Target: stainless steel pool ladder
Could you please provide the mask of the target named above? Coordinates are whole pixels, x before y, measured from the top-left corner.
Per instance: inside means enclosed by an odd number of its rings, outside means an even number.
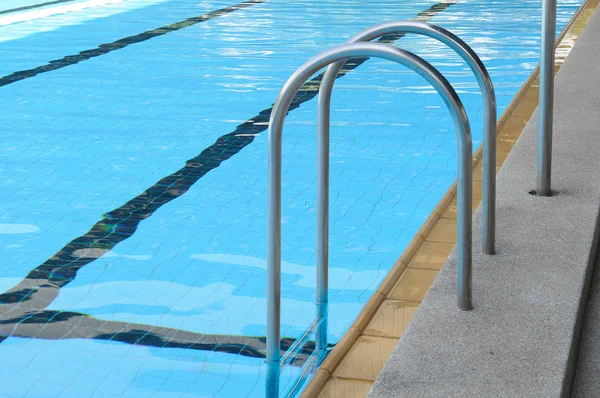
[[[472,218],[472,140],[468,118],[458,95],[439,71],[418,56],[388,44],[372,43],[356,43],[363,40],[372,40],[385,34],[410,33],[422,34],[442,41],[459,53],[474,72],[482,90],[485,105],[483,194],[484,228],[484,252],[491,255],[494,251],[495,229],[495,163],[496,111],[494,90],[488,74],[479,58],[462,40],[444,29],[425,23],[410,21],[397,21],[374,26],[351,39],[351,43],[332,48],[310,59],[291,76],[282,89],[274,105],[270,119],[268,142],[268,179],[267,328],[267,365],[266,396],[278,398],[280,368],[289,358],[292,347],[282,358],[280,344],[281,203],[281,171],[282,133],[285,116],[296,93],[311,76],[323,67],[330,65],[323,79],[319,98],[318,201],[317,240],[317,318],[298,341],[305,341],[314,330],[316,337],[316,351],[327,350],[328,284],[328,231],[329,181],[329,117],[331,92],[337,74],[347,59],[353,57],[373,57],[387,59],[404,65],[416,72],[428,81],[442,97],[450,112],[457,133],[458,161],[457,223],[458,235],[457,253],[458,257],[457,277],[458,305],[461,310],[471,310]]]

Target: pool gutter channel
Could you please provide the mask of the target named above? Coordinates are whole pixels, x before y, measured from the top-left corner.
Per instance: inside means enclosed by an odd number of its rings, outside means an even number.
[[[457,183],[454,181],[442,198],[380,284],[363,308],[351,326],[322,363],[305,388],[301,396],[307,398],[319,396],[328,382],[333,379],[337,369],[348,353],[355,345],[359,337],[363,335],[374,316],[383,303],[387,300],[423,244],[440,219],[445,218],[455,199]],[[537,106],[537,95],[531,96],[532,89],[537,94],[539,71],[539,64],[513,98],[497,122],[498,140],[509,138],[508,142],[499,143],[497,151],[498,155],[496,167],[497,173],[511,149]],[[600,0],[586,0],[574,14],[556,40],[556,46],[558,50],[563,40],[581,17],[584,27]],[[483,149],[483,143],[473,154],[474,183],[481,181],[481,168]],[[522,122],[517,131],[511,131],[515,126],[507,126],[511,116],[518,115],[522,117]],[[531,97],[528,106],[528,111],[521,114],[520,103],[526,94]],[[564,60],[558,53],[555,62],[555,75]],[[363,381],[370,384],[374,381],[357,379],[348,379],[344,377],[336,377],[336,379],[358,381]],[[473,213],[479,207],[474,202]],[[574,45],[575,39],[569,46]]]

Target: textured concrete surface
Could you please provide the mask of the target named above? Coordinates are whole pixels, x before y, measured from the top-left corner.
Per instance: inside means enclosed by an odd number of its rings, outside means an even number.
[[[600,204],[600,138],[600,75],[597,71],[600,60],[600,14],[597,10],[556,78],[553,166],[553,188],[560,193],[550,199],[533,196],[528,193],[536,185],[537,112],[532,118],[498,175],[497,222],[497,253],[494,257],[479,254],[481,243],[481,209],[474,216],[474,243],[473,292],[475,309],[469,313],[456,310],[456,257],[453,251],[372,388],[369,397],[556,397],[569,395],[582,315],[582,303],[586,297],[597,244],[596,228]]]
[[[600,253],[598,253],[595,267],[592,278],[591,286],[586,304],[579,351],[575,369],[575,375],[572,398],[590,398],[600,396],[600,291]]]

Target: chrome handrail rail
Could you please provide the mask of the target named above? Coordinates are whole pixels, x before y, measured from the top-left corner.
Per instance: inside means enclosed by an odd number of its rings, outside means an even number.
[[[280,350],[281,229],[281,185],[282,135],[285,116],[295,95],[303,84],[316,72],[326,66],[353,57],[372,57],[386,59],[403,65],[416,72],[430,83],[443,99],[452,117],[457,135],[458,173],[457,211],[458,227],[457,245],[458,257],[457,273],[458,277],[458,307],[464,310],[471,310],[472,224],[472,141],[469,122],[463,106],[456,92],[439,71],[418,56],[388,44],[362,42],[346,44],[332,48],[313,57],[301,66],[288,80],[280,92],[274,105],[270,117],[268,136],[268,195],[267,258],[267,317],[266,362],[267,366],[266,389],[266,397],[278,397],[281,355]],[[319,281],[321,289],[327,289],[327,280]],[[321,233],[320,237],[326,241],[319,243],[327,247],[327,237]],[[325,323],[328,316],[326,312],[320,316]],[[324,152],[321,147],[319,157]],[[320,230],[324,225],[317,225]]]
[[[437,40],[445,44],[456,52],[467,64],[474,73],[482,93],[484,105],[484,139],[483,192],[482,206],[483,216],[483,253],[488,254],[495,254],[495,212],[496,178],[495,166],[496,160],[496,103],[495,92],[492,81],[483,63],[470,46],[457,36],[445,29],[435,25],[417,21],[407,20],[381,23],[365,30],[352,37],[348,42],[370,41],[388,34],[398,34],[407,33],[423,35]],[[331,95],[337,74],[343,66],[343,62],[339,62],[328,67],[321,82],[319,93],[319,137],[329,134],[330,103]]]

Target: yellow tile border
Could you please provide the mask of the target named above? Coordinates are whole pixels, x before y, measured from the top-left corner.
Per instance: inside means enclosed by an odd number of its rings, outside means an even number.
[[[368,393],[373,383],[372,381],[358,380],[351,379],[349,380],[341,378],[337,378],[327,385],[320,394],[318,398],[336,398],[340,397],[349,398],[363,397],[366,395],[365,391]]]
[[[311,398],[318,397],[329,380],[333,379],[334,373],[347,354],[361,336],[365,334],[367,327],[384,301],[388,300],[391,293],[409,266],[434,227],[451,206],[456,196],[456,180],[450,187],[411,241],[403,253],[390,270],[375,292],[361,311],[350,328],[329,354],[311,379],[301,395],[302,398]],[[539,64],[513,98],[497,122],[498,139],[504,143],[498,149],[497,166],[501,166],[508,155],[537,106],[537,95],[533,94],[538,91],[539,85],[535,84],[539,73]],[[567,55],[598,5],[600,0],[586,0],[574,14],[557,39],[557,54],[555,62],[555,73],[559,69]],[[474,181],[481,180],[481,167],[483,144],[473,154],[473,173],[480,176],[478,180],[474,177]],[[527,95],[531,96],[531,102],[527,104],[520,104],[522,98]],[[511,117],[521,117],[521,121],[512,124],[508,123]],[[353,378],[336,378],[336,380],[353,380]]]
[[[347,354],[348,357],[358,359],[356,360],[342,361],[334,373],[334,378],[338,380],[343,379],[350,381],[354,380],[358,380],[374,382],[380,371],[383,366],[392,352],[398,341],[399,338],[363,335],[359,336],[356,342],[351,348]]]
[[[385,300],[381,305],[379,309],[375,314],[365,329],[363,335],[368,336],[393,338],[398,339],[400,338],[418,306],[419,303],[402,300]],[[391,312],[391,317],[386,317],[386,312]],[[398,315],[394,312],[400,308]]]

